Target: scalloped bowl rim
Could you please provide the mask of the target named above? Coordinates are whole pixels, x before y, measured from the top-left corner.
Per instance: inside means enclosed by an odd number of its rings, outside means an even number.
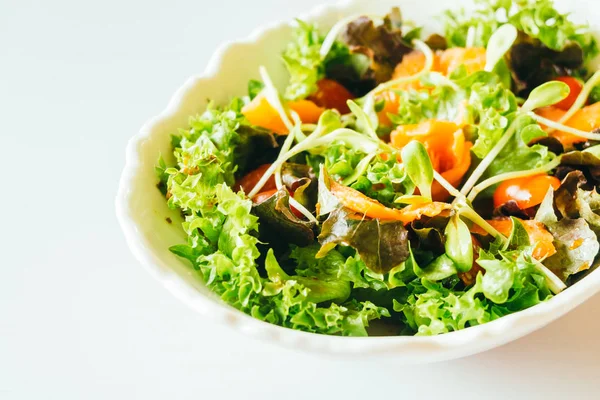
[[[470,355],[496,347],[514,340],[542,327],[563,315],[600,291],[600,271],[596,270],[557,296],[530,308],[481,325],[436,336],[423,337],[411,336],[343,337],[303,332],[270,324],[256,319],[226,304],[202,294],[169,268],[168,264],[159,258],[147,239],[139,230],[132,216],[131,197],[131,188],[140,171],[139,146],[150,137],[153,127],[175,114],[185,97],[200,81],[213,79],[220,69],[224,55],[235,45],[250,45],[283,25],[289,25],[290,21],[279,21],[257,29],[246,39],[230,41],[222,44],[212,56],[203,74],[189,78],[174,94],[165,110],[148,121],[135,136],[129,140],[126,152],[126,161],[116,198],[116,213],[128,245],[135,257],[155,279],[159,281],[176,297],[200,314],[238,330],[247,335],[301,350],[342,355],[390,355],[405,363],[432,362]],[[311,20],[325,13],[342,12],[344,8],[360,3],[362,0],[345,0],[332,5],[320,5],[300,18]]]

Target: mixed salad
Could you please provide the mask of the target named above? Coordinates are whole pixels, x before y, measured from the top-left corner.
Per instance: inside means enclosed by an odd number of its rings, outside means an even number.
[[[442,16],[444,31],[425,38],[420,27],[404,19],[397,7],[384,16],[355,16],[341,20],[327,32],[300,20],[281,58],[291,77],[285,91],[278,92],[265,68],[260,67],[260,79],[248,82],[248,93],[224,105],[210,104],[205,112],[189,119],[189,127],[172,136],[173,155],[159,159],[156,169],[169,206],[181,212],[188,243],[171,246],[171,252],[188,260],[201,279],[225,302],[258,319],[289,328],[325,334],[365,336],[381,325],[389,335],[434,335],[482,324],[540,303],[563,291],[593,269],[599,252],[600,218],[600,130],[600,74],[587,67],[600,50],[587,27],[556,11],[551,0],[480,0],[476,12],[448,11]]]

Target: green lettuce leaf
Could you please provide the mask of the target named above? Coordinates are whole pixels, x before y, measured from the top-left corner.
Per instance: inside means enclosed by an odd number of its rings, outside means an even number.
[[[289,276],[280,266],[276,258],[272,249],[269,249],[266,257],[265,266],[269,279],[276,284],[289,281],[296,281],[309,290],[305,298],[309,301],[317,303],[328,301],[333,301],[337,303],[342,303],[350,297],[351,287],[349,281],[346,281],[337,279],[337,274],[321,273],[322,267],[312,271],[311,276]],[[327,269],[331,269],[332,266],[328,264]],[[334,258],[332,254],[327,256]]]
[[[284,97],[288,100],[294,100],[308,97],[318,91],[317,82],[321,79],[325,77],[328,64],[346,64],[350,62],[350,56],[348,48],[337,40],[332,47],[325,59],[321,58],[320,51],[324,38],[319,32],[316,25],[297,20],[298,26],[294,31],[293,38],[285,50],[282,57],[286,67],[290,75],[290,80],[285,92]]]
[[[161,174],[167,174],[167,194],[169,205],[180,210],[185,217],[183,228],[188,237],[187,243],[175,245],[170,248],[173,253],[190,261],[193,268],[210,289],[228,304],[260,320],[290,328],[319,333],[346,335],[366,335],[369,321],[390,315],[386,308],[379,307],[368,301],[349,300],[343,304],[333,303],[323,308],[312,300],[317,293],[324,297],[324,292],[318,292],[313,285],[312,290],[295,280],[275,282],[259,274],[259,220],[252,212],[252,202],[239,193],[234,193],[229,185],[233,183],[236,167],[235,154],[241,142],[238,130],[243,123],[239,101],[234,100],[229,107],[219,108],[209,107],[205,113],[190,120],[190,129],[180,131],[180,135],[174,140],[176,165],[171,168],[160,162]],[[336,287],[336,298],[346,297],[350,285],[347,281],[344,287]],[[304,277],[305,284],[312,279]]]
[[[597,43],[587,25],[579,25],[571,21],[569,14],[561,14],[554,8],[553,0],[476,0],[477,6],[476,11],[454,10],[444,12],[444,31],[449,47],[466,47],[469,28],[474,28],[473,46],[486,47],[490,37],[504,23],[510,23],[533,39],[537,39],[547,48],[556,51],[561,51],[571,43],[576,43],[582,50],[588,60],[593,58],[598,52]]]
[[[527,34],[529,37],[537,39],[545,46],[550,49],[556,51],[562,51],[572,43],[576,43],[581,49],[586,59],[589,60],[595,57],[598,53],[598,46],[596,40],[590,30],[588,25],[576,24],[571,21],[569,14],[563,14],[557,11],[554,7],[553,0],[528,0],[524,1],[515,1],[519,10],[509,18],[509,23],[513,24],[517,29]]]
[[[549,150],[548,147],[538,143],[530,144],[540,138],[547,136],[537,123],[527,116],[519,116],[517,123],[517,131],[490,165],[484,174],[482,180],[504,173],[518,171],[533,169],[541,166],[551,161],[556,155]],[[482,197],[490,197],[496,186],[492,186],[482,193]]]
[[[413,194],[415,186],[406,173],[403,165],[397,161],[395,155],[383,151],[375,155],[364,171],[358,171],[361,175],[349,186],[389,207],[397,206],[395,200],[401,196]],[[357,173],[360,161],[368,155],[360,150],[350,148],[341,142],[334,142],[324,153],[307,157],[308,162],[315,170],[319,170],[319,165],[323,165],[330,176],[337,181],[341,181]]]
[[[402,313],[402,320],[412,332],[419,336],[440,334],[484,323],[491,319],[489,314],[486,310],[486,301],[476,297],[477,291],[471,288],[467,293],[448,289],[441,282],[432,282],[425,279],[414,280],[410,285],[411,293],[404,304],[395,300],[393,307],[394,311]]]
[[[463,9],[452,10],[448,10],[443,13],[444,33],[449,47],[466,47],[470,27],[474,30],[472,45],[476,47],[486,47],[490,37],[502,24],[497,17],[497,13],[502,12],[506,13],[512,7],[512,0],[502,0],[498,1],[490,0],[476,0],[477,9],[467,11]]]

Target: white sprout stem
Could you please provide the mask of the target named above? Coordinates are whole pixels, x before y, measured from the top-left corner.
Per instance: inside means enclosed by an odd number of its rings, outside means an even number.
[[[289,204],[297,210],[311,222],[318,224],[317,220],[308,209],[307,209],[300,203],[291,196],[289,198]],[[282,147],[279,154],[284,154],[289,151],[296,135],[300,130],[300,124],[297,123],[295,127],[291,130]],[[276,186],[278,190],[282,188],[283,184],[281,172],[282,165],[279,165],[275,172],[275,180]]]
[[[343,185],[348,186],[355,182],[358,178],[364,174],[370,163],[376,155],[376,153],[370,153],[363,158],[357,165],[355,169],[354,173],[347,177],[342,181]]]
[[[539,272],[544,276],[546,283],[551,291],[555,294],[562,292],[567,287],[565,283],[559,278],[555,274],[539,261],[534,259],[534,264]]]
[[[460,87],[450,79],[438,72],[429,72],[430,76],[434,75],[438,79],[440,84],[443,86],[448,86],[452,88],[453,90],[458,91],[460,90]]]
[[[284,142],[281,148],[279,155],[284,154],[289,151],[291,147],[294,140],[297,126],[291,130],[288,136]],[[281,173],[282,164],[275,171],[275,181],[277,189],[282,189],[283,185]]]
[[[293,207],[309,220],[311,222],[318,224],[318,221],[314,215],[300,203],[291,196],[289,196],[289,205]]]
[[[282,121],[288,130],[288,132],[292,130],[294,126],[290,120],[286,112],[280,99],[279,94],[272,81],[264,65],[259,67],[259,72],[265,86],[264,91],[265,89],[266,98],[269,103],[278,113]]]
[[[301,130],[304,131],[312,131],[316,129],[317,128],[317,124],[302,124],[301,126]]]
[[[302,122],[297,112],[290,110],[290,114],[294,123],[294,138],[298,144],[299,143],[307,138],[303,131],[304,130],[312,132],[316,129],[318,125],[310,124],[312,126],[308,127],[303,126]]]
[[[582,131],[562,124],[540,116],[531,111],[526,114],[538,122],[545,125],[550,128],[572,134],[576,136],[581,137],[592,140],[600,140],[600,134],[598,134]]]
[[[558,120],[558,123],[563,124],[569,120],[578,110],[585,106],[590,93],[595,86],[600,82],[600,71],[597,71],[584,85],[581,91],[576,100],[566,113]]]
[[[509,141],[515,133],[517,125],[517,119],[516,117],[505,133],[475,169],[471,175],[465,183],[460,191],[461,194],[466,196],[487,169]]]
[[[382,147],[383,142],[377,143],[371,139],[352,130],[345,128],[341,128],[331,132],[324,136],[320,136],[314,133],[305,140],[299,143],[287,152],[284,154],[280,154],[276,161],[268,168],[252,190],[247,196],[251,198],[255,196],[264,186],[270,177],[285,161],[294,156],[313,147],[317,147],[329,143],[338,137],[349,133],[355,135],[363,136],[363,138],[373,143],[374,146],[378,147]]]
[[[531,176],[547,172],[557,167],[560,163],[560,157],[556,157],[550,162],[540,167],[529,170],[510,172],[501,174],[487,179],[473,187],[467,198],[471,202],[483,191],[489,187],[506,180],[519,178]]]
[[[346,25],[353,21],[362,15],[352,15],[338,21],[329,31],[322,43],[320,50],[320,55],[321,59],[325,59],[328,54],[333,46],[337,38]],[[381,19],[381,16],[367,16],[372,19]]]
[[[484,219],[470,206],[466,203],[464,195],[456,189],[445,179],[441,176],[438,172],[434,171],[434,177],[438,183],[439,183],[455,198],[453,205],[459,214],[463,216],[480,227],[489,234],[496,238],[500,238],[504,244],[508,241],[504,235],[503,235]]]
[[[464,198],[464,196],[451,184],[440,174],[436,171],[434,170],[433,172],[434,178],[440,185],[454,197],[458,199]]]
[[[476,28],[477,27],[471,26],[468,28],[467,35],[465,46],[467,48],[474,47],[476,34],[477,33]]]
[[[368,96],[373,96],[400,84],[411,82],[419,79],[423,75],[431,70],[434,60],[434,55],[432,50],[427,44],[420,40],[414,40],[415,47],[422,52],[426,56],[426,61],[424,66],[422,70],[415,74],[410,76],[403,77],[386,82],[379,85],[366,95]]]
[[[365,119],[367,134],[373,138],[378,140],[379,138],[376,132],[376,130],[373,126],[369,117],[369,113],[374,107],[374,96],[367,96],[365,102],[363,106],[363,111],[366,117]]]

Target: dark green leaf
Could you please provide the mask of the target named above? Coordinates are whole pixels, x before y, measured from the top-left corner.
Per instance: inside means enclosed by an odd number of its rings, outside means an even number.
[[[313,224],[302,220],[295,216],[289,206],[289,195],[286,189],[281,189],[268,199],[260,203],[253,206],[253,213],[259,218],[260,226],[260,236],[261,240],[270,244],[281,242],[292,243],[301,246],[306,246],[314,241]]]
[[[352,72],[355,76],[353,61],[347,47],[336,40],[326,57],[322,59],[320,51],[324,38],[319,32],[316,25],[297,20],[299,26],[294,30],[293,38],[285,50],[282,57],[290,76],[290,81],[285,93],[285,99],[292,100],[305,98],[315,93],[318,88],[317,83],[320,79],[325,78],[326,72],[332,69],[339,69]]]
[[[408,233],[401,221],[382,221],[375,219],[368,219],[344,209],[337,209],[331,213],[322,226],[321,233],[318,238],[324,252],[338,244],[344,244],[355,248],[361,258],[369,269],[378,273],[386,273],[403,262],[408,256]]]
[[[234,151],[234,160],[238,167],[236,174],[239,177],[255,169],[259,166],[274,161],[279,153],[284,136],[279,135],[275,135],[269,130],[254,126],[243,124],[238,127],[237,132],[239,136],[239,142]]]
[[[288,163],[284,163],[281,171],[283,183],[293,195],[293,198],[310,211],[314,211],[317,200],[318,184],[317,179],[312,168],[306,164]]]
[[[533,39],[521,32],[517,40],[511,49],[508,55],[508,64],[511,71],[518,95],[526,95],[533,89],[559,75],[567,75],[569,71],[583,67],[584,56],[585,56],[581,47],[578,43],[574,42],[565,43],[565,47],[559,51],[548,48],[543,43],[536,39]]]

